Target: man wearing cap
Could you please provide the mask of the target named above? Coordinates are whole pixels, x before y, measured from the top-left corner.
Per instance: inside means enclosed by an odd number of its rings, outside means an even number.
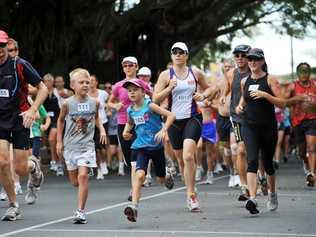
[[[238,104],[241,97],[241,92],[240,85],[242,78],[249,76],[250,72],[248,65],[248,60],[246,56],[251,48],[249,45],[238,45],[233,49],[234,60],[237,67],[231,71],[228,75],[228,80],[231,87],[227,87],[231,90],[226,94],[231,93],[230,112],[230,117],[232,125],[232,132],[230,138],[230,143],[232,156],[237,156],[237,167],[241,185],[241,193],[238,198],[239,201],[247,201],[249,194],[247,188],[246,165],[247,167],[245,148],[241,132],[241,128],[243,119],[242,116],[236,113],[236,107]]]
[[[28,189],[35,189],[39,187],[43,181],[43,174],[40,168],[40,163],[36,158],[32,156],[28,158],[28,150],[30,147],[29,137],[30,127],[36,117],[36,112],[47,96],[47,89],[36,70],[26,61],[20,58],[11,58],[8,54],[8,36],[6,32],[0,30],[0,80],[1,82],[0,95],[0,168],[1,172],[0,181],[7,193],[10,206],[1,220],[10,221],[16,220],[20,215],[19,205],[17,203],[12,176],[10,169],[9,150],[9,142],[12,142],[15,156],[14,163],[15,172],[20,176],[29,174]],[[32,105],[27,102],[28,88],[28,83],[38,88],[38,94]]]
[[[195,155],[197,151],[197,143],[201,136],[202,120],[202,116],[197,106],[196,101],[202,101],[209,97],[213,97],[215,93],[215,89],[213,86],[209,87],[205,80],[204,74],[199,70],[187,66],[189,50],[186,44],[182,42],[177,42],[171,46],[171,53],[172,67],[162,72],[159,77],[156,85],[154,91],[153,99],[155,103],[159,104],[168,98],[169,108],[172,113],[176,115],[176,120],[168,130],[169,139],[178,160],[181,173],[186,185],[187,191],[187,206],[190,212],[200,211],[200,207],[195,188],[195,174],[196,168],[195,159]],[[197,92],[198,85],[202,93]]]

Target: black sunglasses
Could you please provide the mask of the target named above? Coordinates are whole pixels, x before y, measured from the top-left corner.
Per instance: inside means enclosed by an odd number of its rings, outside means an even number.
[[[7,43],[0,43],[0,48],[5,48],[7,45]]]
[[[263,58],[253,57],[249,57],[248,60],[249,62],[253,61],[258,62],[256,61],[261,61],[262,59]]]
[[[176,48],[174,49],[170,52],[174,55],[178,55],[176,54],[183,55],[187,53],[185,51],[181,49]]]
[[[234,57],[237,58],[246,58],[246,54],[234,54]]]

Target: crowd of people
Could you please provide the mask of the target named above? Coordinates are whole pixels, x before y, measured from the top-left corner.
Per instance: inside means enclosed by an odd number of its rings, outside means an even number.
[[[48,73],[41,78],[34,68],[25,60],[19,57],[18,43],[0,30],[0,182],[3,187],[0,196],[0,200],[8,200],[10,206],[1,220],[14,221],[22,216],[16,196],[23,193],[18,177],[28,175],[27,189],[25,199],[29,205],[36,202],[44,176],[41,170],[41,150],[46,146],[50,155],[50,170],[58,176],[63,176],[66,168],[71,185],[78,188],[77,206],[73,222],[82,224],[87,223],[85,208],[88,196],[88,176],[101,180],[112,171],[117,169],[117,174],[123,177],[128,169],[131,175],[131,190],[127,197],[130,202],[123,211],[129,221],[136,223],[142,187],[151,187],[153,167],[158,181],[169,189],[173,188],[177,172],[186,187],[187,208],[191,212],[201,211],[195,183],[205,178],[205,183],[213,185],[215,175],[227,170],[229,177],[228,187],[241,189],[237,200],[245,203],[245,208],[252,215],[258,214],[256,196],[260,193],[267,196],[267,208],[274,212],[278,207],[275,170],[281,166],[281,160],[287,162],[291,154],[297,152],[303,163],[307,186],[315,187],[316,113],[310,108],[315,105],[316,80],[311,79],[311,66],[306,62],[297,65],[297,81],[283,83],[276,77],[269,74],[264,52],[258,48],[252,48],[248,45],[238,45],[233,49],[232,58],[222,61],[223,77],[212,81],[207,80],[203,71],[188,64],[190,50],[184,42],[175,42],[170,49],[171,60],[166,69],[160,73],[156,83],[151,80],[151,70],[147,67],[139,67],[137,58],[132,56],[124,57],[121,63],[125,78],[113,85],[109,82],[104,82],[104,89],[99,88],[99,79],[81,67],[70,72],[69,90],[65,88],[65,78]],[[203,159],[207,160],[204,172]]]

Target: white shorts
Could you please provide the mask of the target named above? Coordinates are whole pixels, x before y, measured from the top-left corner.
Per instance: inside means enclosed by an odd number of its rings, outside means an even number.
[[[78,169],[79,166],[88,167],[97,167],[96,160],[96,154],[95,150],[80,151],[74,150],[65,150],[63,154],[67,168],[67,170],[74,170]]]

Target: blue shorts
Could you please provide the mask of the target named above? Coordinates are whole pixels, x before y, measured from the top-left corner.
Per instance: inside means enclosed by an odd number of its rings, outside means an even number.
[[[143,170],[146,174],[147,172],[148,164],[150,159],[152,159],[155,171],[157,177],[165,177],[166,174],[165,169],[166,166],[165,161],[164,151],[163,148],[156,150],[149,150],[145,148],[140,148],[142,149],[138,149],[132,150],[132,155],[131,153],[132,160],[136,160],[136,171],[141,170]]]
[[[206,141],[211,143],[214,144],[216,143],[218,139],[217,138],[216,129],[216,125],[215,123],[211,121],[212,122],[203,123],[202,133],[202,137],[203,141]]]

